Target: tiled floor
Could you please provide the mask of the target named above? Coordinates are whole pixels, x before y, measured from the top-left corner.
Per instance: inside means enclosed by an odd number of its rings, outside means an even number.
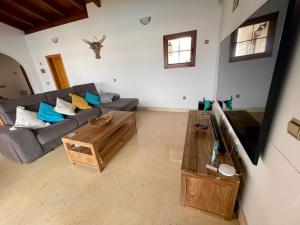
[[[0,225],[145,225],[155,224],[166,225],[238,225],[237,221],[229,222],[198,210],[180,206],[180,170],[187,118],[187,113],[145,112],[137,112],[138,134],[131,139],[109,163],[101,175],[93,168],[70,164],[62,146],[35,162],[27,165],[20,165],[12,162],[0,155]]]

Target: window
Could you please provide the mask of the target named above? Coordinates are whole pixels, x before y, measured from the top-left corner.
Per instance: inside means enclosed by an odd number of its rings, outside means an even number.
[[[192,67],[195,66],[196,51],[196,47],[197,31],[195,30],[193,31],[173,34],[169,35],[165,35],[163,39],[164,47],[164,66],[167,70],[167,68]]]
[[[264,16],[248,20],[232,34],[231,38],[230,55],[230,61],[232,62],[251,59],[264,57],[268,57],[272,56],[272,52],[273,42],[275,34],[278,12],[270,14]]]

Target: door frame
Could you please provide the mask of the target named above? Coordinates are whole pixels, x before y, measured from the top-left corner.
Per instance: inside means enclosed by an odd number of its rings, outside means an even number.
[[[69,88],[70,86],[70,84],[69,79],[67,75],[63,60],[61,54],[57,53],[59,54],[54,54],[45,56],[46,60],[52,76],[52,78],[55,84],[57,90],[58,88],[55,77],[54,77],[53,73],[52,68],[49,62],[49,59],[51,59],[55,57],[59,57],[61,59],[62,67],[66,76],[66,80],[68,83]]]
[[[21,70],[26,82],[28,87],[29,87],[30,93],[31,91],[30,95],[34,94],[34,91],[31,84],[26,72],[22,65],[20,65]]]

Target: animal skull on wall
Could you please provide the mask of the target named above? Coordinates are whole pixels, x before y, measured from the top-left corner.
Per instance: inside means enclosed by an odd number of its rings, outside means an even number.
[[[96,59],[100,59],[101,57],[100,55],[100,51],[103,46],[102,44],[106,38],[106,37],[104,34],[103,37],[99,42],[98,40],[95,36],[93,42],[88,41],[87,39],[83,39],[83,40],[85,43],[89,44],[90,48],[94,51]]]

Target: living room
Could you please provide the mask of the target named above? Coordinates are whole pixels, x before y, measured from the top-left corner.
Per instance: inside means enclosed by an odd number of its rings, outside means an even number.
[[[17,74],[26,74],[28,87],[27,96],[4,96],[0,103],[1,122],[0,137],[0,169],[2,189],[0,193],[0,224],[188,224],[255,224],[266,225],[299,224],[300,163],[299,158],[299,88],[299,67],[296,62],[299,57],[299,40],[296,36],[299,22],[294,16],[299,10],[299,0],[257,0],[253,1],[239,0],[164,0],[160,1],[132,0],[106,0],[30,1],[8,0],[1,3],[0,18],[0,54],[13,60],[24,69]],[[40,119],[37,129],[18,124],[20,111],[31,111],[41,119],[41,102],[56,112],[59,100],[72,114],[64,114],[58,122]],[[251,39],[252,53],[246,57],[237,55],[243,50],[238,33],[250,24],[260,25],[252,33],[261,37]],[[227,150],[225,155],[219,154],[234,172],[227,176],[222,173],[220,165],[209,164],[215,148],[215,143]],[[244,129],[249,135],[238,133],[242,123],[236,122],[236,115],[253,122]],[[14,76],[15,70],[2,63],[1,77]],[[11,84],[1,80],[0,90],[15,89]],[[213,183],[201,186],[203,164],[205,177]],[[255,135],[258,148],[251,148]],[[203,158],[204,149],[208,149],[209,155]],[[80,153],[75,153],[71,148],[80,149]],[[85,150],[92,154],[84,157]],[[267,42],[258,45],[262,40]]]

